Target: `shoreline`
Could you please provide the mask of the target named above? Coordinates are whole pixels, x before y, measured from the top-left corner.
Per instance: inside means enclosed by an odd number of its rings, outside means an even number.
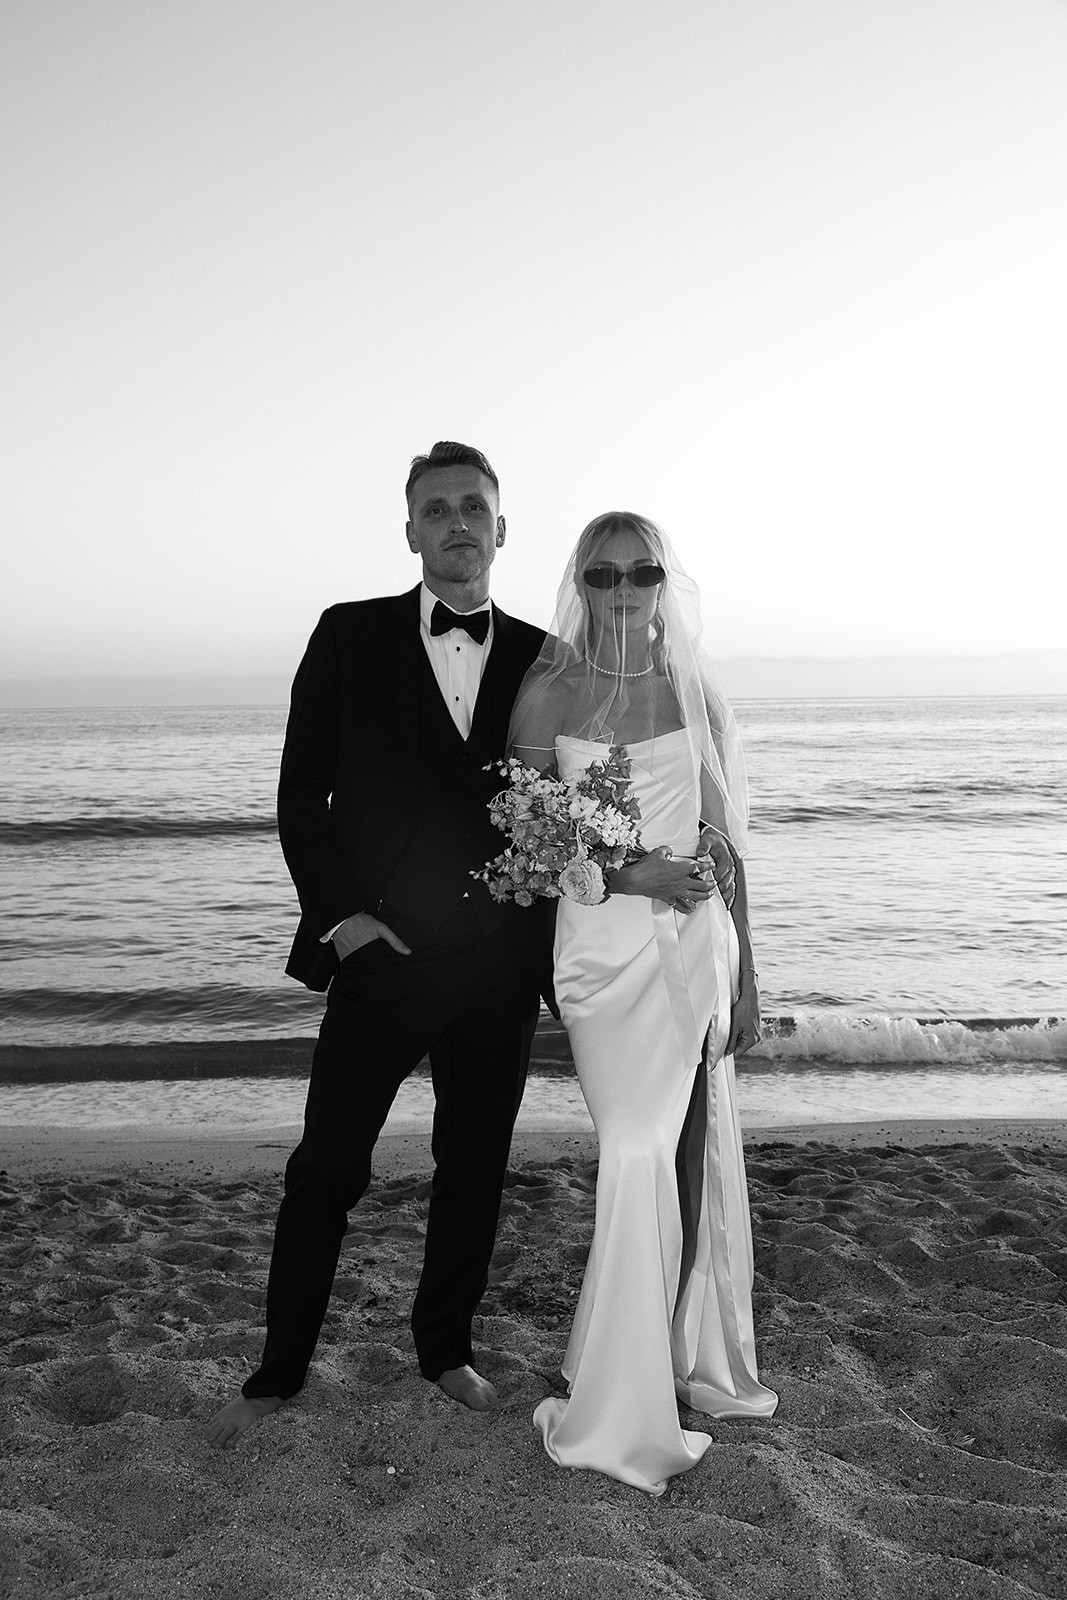
[[[307,1074],[315,1044],[314,1035],[264,1039],[252,1038],[62,1045],[14,1044],[0,1045],[0,1085],[100,1081],[146,1081],[255,1076],[290,1076]],[[1067,1017],[1051,1013],[1011,1016],[973,1015],[956,1017],[933,1013],[907,1014],[907,1020],[927,1029],[954,1023],[974,1034],[1061,1027]],[[535,1075],[571,1075],[574,1062],[563,1025],[542,1010],[532,1048],[530,1070]],[[903,1011],[863,1012],[834,1007],[811,1007],[803,1015],[843,1021],[904,1019]],[[791,1038],[797,1030],[797,1013],[779,1013],[764,1017],[765,1040]],[[429,1062],[424,1059],[415,1072],[428,1074]]]
[[[0,1130],[0,1172],[33,1176],[139,1172],[161,1176],[280,1174],[301,1133],[299,1124],[287,1123],[245,1134],[230,1127],[213,1133],[147,1129],[141,1125],[81,1130],[35,1125]],[[1067,1120],[990,1117],[959,1120],[941,1118],[808,1123],[783,1126],[754,1126],[742,1129],[746,1153],[781,1146],[818,1146],[841,1151],[868,1149],[907,1150],[984,1146],[1067,1154]],[[526,1128],[514,1134],[509,1170],[566,1161],[595,1162],[597,1155],[596,1134],[582,1130]],[[428,1131],[383,1133],[374,1151],[375,1180],[430,1176],[433,1169]]]

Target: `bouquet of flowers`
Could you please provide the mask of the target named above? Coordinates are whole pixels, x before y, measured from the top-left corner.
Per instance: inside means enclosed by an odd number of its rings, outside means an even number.
[[[509,837],[508,849],[471,876],[486,883],[494,900],[530,906],[536,898],[568,898],[582,905],[594,905],[606,898],[605,871],[617,869],[640,855],[639,806],[630,784],[630,762],[621,747],[612,747],[607,757],[565,778],[535,770],[512,758],[495,764],[510,783],[489,803],[490,819]]]

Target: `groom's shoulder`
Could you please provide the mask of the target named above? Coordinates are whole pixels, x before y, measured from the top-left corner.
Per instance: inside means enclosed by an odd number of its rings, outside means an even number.
[[[494,602],[494,610],[498,623],[501,624],[516,644],[535,655],[539,652],[546,636],[545,630],[507,613]]]
[[[344,632],[377,624],[386,624],[407,610],[416,616],[418,611],[418,587],[401,594],[338,602],[326,608],[320,620],[336,632]]]

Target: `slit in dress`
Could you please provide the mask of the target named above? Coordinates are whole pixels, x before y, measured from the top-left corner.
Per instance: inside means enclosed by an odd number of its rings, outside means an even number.
[[[707,1128],[707,1082],[705,1064],[702,1058],[695,1073],[692,1093],[680,1133],[675,1163],[682,1227],[682,1248],[675,1311],[681,1301],[694,1263],[704,1184],[705,1147]]]

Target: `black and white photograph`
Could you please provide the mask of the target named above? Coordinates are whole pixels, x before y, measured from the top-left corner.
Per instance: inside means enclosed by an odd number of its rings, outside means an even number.
[[[1062,0],[300,0],[0,0],[0,396],[0,1596],[23,1600],[1067,1600],[1067,7]]]

